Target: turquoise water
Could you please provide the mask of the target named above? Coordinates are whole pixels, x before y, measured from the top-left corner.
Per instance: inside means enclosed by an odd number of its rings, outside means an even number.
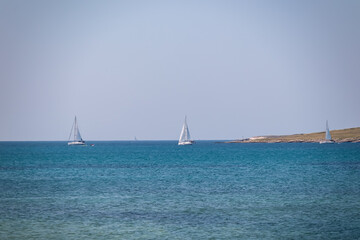
[[[65,142],[0,142],[0,239],[278,239],[360,239],[360,144],[250,144],[218,144],[208,141],[201,141],[192,146],[177,146],[175,141],[95,142],[95,147],[68,147]]]

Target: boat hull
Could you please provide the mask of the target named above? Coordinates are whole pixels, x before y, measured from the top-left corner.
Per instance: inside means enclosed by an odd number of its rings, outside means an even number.
[[[78,141],[74,142],[68,142],[69,147],[70,146],[73,146],[86,145],[85,142],[81,141]]]
[[[323,141],[318,142],[321,144],[331,144],[335,143],[335,141],[329,140],[325,140]]]
[[[195,142],[193,141],[187,141],[183,142],[179,142],[178,145],[191,145]]]

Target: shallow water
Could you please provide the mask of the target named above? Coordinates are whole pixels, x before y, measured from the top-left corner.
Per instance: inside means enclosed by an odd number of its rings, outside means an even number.
[[[200,141],[192,146],[177,146],[175,141],[144,141],[130,142],[121,141],[117,142],[95,142],[95,147],[67,146],[65,142],[0,142],[0,239],[265,239],[360,239],[360,144],[333,144],[329,145],[311,144],[219,144],[209,141]]]

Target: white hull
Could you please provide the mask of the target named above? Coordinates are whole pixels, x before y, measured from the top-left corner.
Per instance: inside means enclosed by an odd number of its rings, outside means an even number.
[[[325,140],[323,141],[318,142],[321,144],[331,144],[336,143],[334,141],[330,140]]]
[[[69,147],[71,145],[86,145],[85,142],[77,141],[73,142],[68,142]]]
[[[195,142],[193,141],[187,141],[183,142],[179,142],[178,145],[191,145]]]

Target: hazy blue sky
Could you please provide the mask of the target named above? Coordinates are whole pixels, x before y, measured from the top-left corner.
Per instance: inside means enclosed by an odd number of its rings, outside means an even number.
[[[232,139],[260,135],[324,131],[326,119],[331,129],[336,129],[360,126],[360,1],[313,1],[272,1],[268,0],[260,1],[96,1],[0,0],[0,140],[67,140],[75,114],[78,116],[81,131],[85,140],[126,140],[136,137],[141,140],[158,139],[178,139],[185,113],[193,139]]]

